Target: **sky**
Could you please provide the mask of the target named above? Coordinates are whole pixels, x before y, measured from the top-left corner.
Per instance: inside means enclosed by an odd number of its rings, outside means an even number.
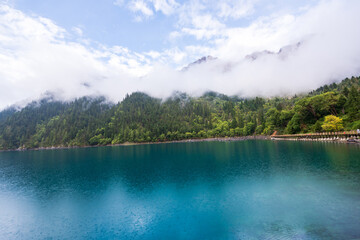
[[[288,95],[309,91],[322,85],[348,77],[360,75],[360,29],[357,25],[360,21],[360,0],[224,0],[220,1],[208,0],[101,0],[0,0],[0,110],[13,104],[22,105],[51,93],[62,101],[88,95],[105,95],[111,101],[121,101],[128,92],[143,91],[155,97],[167,98],[177,90],[196,96],[210,90],[230,95],[238,95],[243,97]],[[191,67],[186,71],[181,71],[184,67],[202,57],[211,55],[217,59]]]

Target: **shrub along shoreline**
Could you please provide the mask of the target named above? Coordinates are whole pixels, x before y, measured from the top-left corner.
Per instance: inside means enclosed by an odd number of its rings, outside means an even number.
[[[152,142],[127,142],[118,144],[96,145],[71,146],[53,146],[49,147],[29,148],[22,148],[14,149],[0,150],[0,152],[26,151],[52,150],[71,149],[88,148],[105,147],[128,146],[147,145],[160,144],[183,143],[209,142],[228,142],[237,141],[256,140],[260,140],[283,141],[292,141],[325,142],[329,142],[351,144],[360,144],[360,140],[358,139],[354,141],[348,141],[347,139],[343,139],[325,138],[321,139],[301,138],[275,138],[271,136],[259,135],[251,135],[253,136],[233,137],[220,137],[212,138],[192,139],[176,140],[172,141]]]

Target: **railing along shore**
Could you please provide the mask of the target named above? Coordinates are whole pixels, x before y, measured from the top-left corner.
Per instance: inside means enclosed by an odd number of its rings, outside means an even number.
[[[282,139],[303,140],[329,140],[350,141],[354,140],[355,141],[359,141],[360,137],[360,132],[356,130],[351,131],[328,132],[316,133],[296,134],[274,135],[271,135],[271,138],[275,140],[278,139]]]

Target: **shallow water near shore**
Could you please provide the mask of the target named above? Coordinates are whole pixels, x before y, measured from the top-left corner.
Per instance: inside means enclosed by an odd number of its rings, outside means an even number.
[[[360,237],[360,146],[356,145],[318,142],[306,142],[248,140],[229,142],[204,142],[125,146],[0,153],[0,239],[42,239],[46,238],[63,239],[355,239]]]

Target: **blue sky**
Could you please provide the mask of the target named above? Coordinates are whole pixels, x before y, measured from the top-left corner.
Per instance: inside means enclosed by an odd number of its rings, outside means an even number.
[[[69,30],[75,27],[80,28],[83,32],[84,36],[90,39],[109,46],[116,45],[125,46],[136,51],[145,51],[153,49],[161,49],[166,39],[168,32],[172,27],[173,21],[167,21],[168,18],[163,16],[159,17],[155,17],[150,21],[144,21],[140,23],[133,20],[133,13],[125,8],[114,5],[113,0],[80,0],[76,1],[70,0],[49,0],[45,1],[41,0],[30,1],[26,0],[17,0],[13,5],[17,8],[29,14],[33,13],[51,19],[59,25]]]
[[[360,27],[360,0],[220,0],[132,0],[0,0],[0,110],[12,104],[21,105],[50,93],[63,100],[67,100],[86,95],[105,95],[110,101],[120,101],[127,93],[142,91],[156,97],[168,97],[175,91],[183,91],[195,96],[209,90],[245,97],[290,95],[308,91],[327,83],[360,74]],[[209,55],[217,58],[208,63],[193,67],[187,71],[178,71],[193,61]],[[259,56],[255,61],[245,57],[254,53]],[[263,54],[266,49],[273,54]],[[282,47],[282,54],[277,54]]]
[[[191,2],[196,2],[204,7],[196,10],[197,14],[209,14],[215,19],[229,28],[234,27],[243,27],[248,25],[257,18],[286,12],[288,14],[296,14],[304,7],[310,7],[318,2],[314,0],[306,0],[302,1],[294,0],[286,0],[238,1],[243,3],[238,6],[239,9],[244,8],[244,13],[239,16],[219,16],[219,1],[177,1],[172,5],[173,11],[165,14],[161,9],[156,10],[154,6],[154,1],[140,1],[153,12],[151,16],[146,16],[142,11],[131,8],[131,3],[137,1],[93,0],[64,0],[60,1],[56,0],[15,0],[9,1],[13,7],[29,14],[42,16],[50,19],[60,26],[70,31],[74,28],[81,29],[84,37],[102,44],[105,44],[109,46],[118,45],[126,47],[134,51],[140,52],[154,50],[159,51],[176,46],[181,48],[187,45],[196,44],[211,44],[211,39],[197,39],[193,36],[183,36],[176,41],[169,40],[171,32],[178,31],[187,26],[191,26],[191,23],[181,23],[181,11],[187,11],[180,8]],[[234,1],[225,1],[232,7]],[[163,2],[172,2],[164,0]],[[190,18],[193,16],[184,16]],[[230,11],[227,15],[231,15]]]

